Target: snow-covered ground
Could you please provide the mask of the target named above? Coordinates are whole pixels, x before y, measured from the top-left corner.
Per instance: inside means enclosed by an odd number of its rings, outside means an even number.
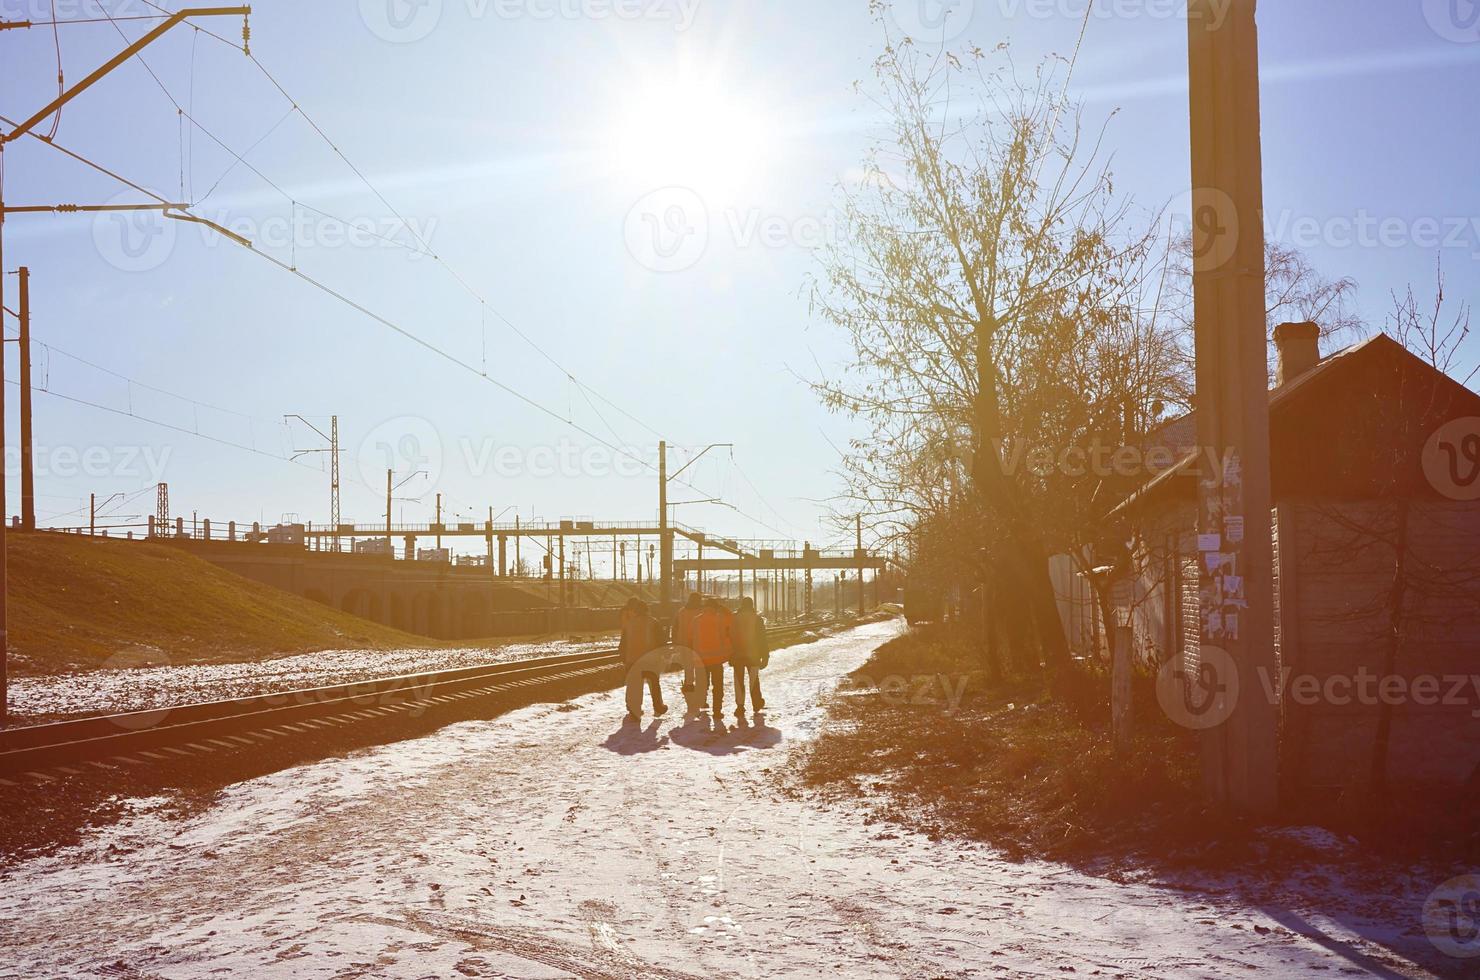
[[[614,647],[614,640],[581,642],[553,639],[491,647],[384,650],[331,650],[253,662],[121,667],[49,676],[22,676],[10,680],[10,709],[20,721],[30,717],[143,710],[408,674],[578,653]]]
[[[778,652],[765,676],[770,710],[762,722],[717,731],[706,720],[624,724],[620,692],[597,694],[563,705],[544,705],[234,785],[207,811],[179,822],[164,818],[159,800],[136,800],[133,814],[68,851],[20,865],[0,878],[0,976],[253,977],[443,977],[1104,976],[1150,977],[1429,976],[1393,946],[1423,956],[1417,922],[1382,922],[1329,877],[1289,883],[1308,905],[1241,903],[1223,889],[1114,884],[1055,864],[1006,862],[987,848],[927,839],[777,794],[772,771],[825,722],[816,698],[900,627],[886,621]]]

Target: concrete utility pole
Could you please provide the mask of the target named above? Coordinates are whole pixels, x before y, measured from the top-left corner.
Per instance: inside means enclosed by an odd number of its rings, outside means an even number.
[[[340,524],[340,479],[338,425],[337,415],[331,416],[330,432],[327,434],[320,430],[302,415],[293,414],[284,416],[285,422],[290,419],[297,419],[327,441],[328,449],[295,450],[290,458],[295,459],[303,455],[327,452],[330,458],[330,473],[331,493],[329,530],[332,534],[330,549],[337,554],[341,549],[341,542],[338,536]]]
[[[97,536],[96,523],[99,506],[96,500],[96,492],[89,494],[89,536]],[[115,500],[120,500],[126,496],[124,492],[115,492],[107,497],[101,507],[105,508]]]
[[[34,472],[33,413],[30,345],[31,325],[29,293],[29,269],[25,265],[18,268],[19,374],[19,388],[22,526],[28,532],[36,529]]]
[[[672,597],[671,592],[673,573],[673,533],[668,523],[668,509],[667,486],[711,450],[717,448],[730,448],[733,452],[733,443],[711,443],[670,476],[667,472],[667,441],[659,441],[659,521],[660,543],[660,599],[661,615],[666,617],[671,610]],[[692,503],[719,503],[718,497],[703,501],[688,501]],[[701,568],[697,574],[702,584],[703,572]]]
[[[387,473],[385,532],[386,549],[388,557],[394,560],[394,553],[392,541],[392,506],[394,490],[398,489],[417,477],[427,475],[425,470],[416,471],[397,483],[393,485],[393,471],[388,468]],[[415,559],[415,535],[406,535],[405,540],[405,550],[404,559],[410,561]],[[407,498],[397,498],[403,500]]]
[[[1196,412],[1199,445],[1222,463],[1202,475],[1199,493],[1199,550],[1202,554],[1201,574],[1221,578],[1221,605],[1208,604],[1209,589],[1202,590],[1200,667],[1236,671],[1238,693],[1227,721],[1205,731],[1204,774],[1212,799],[1240,812],[1268,814],[1277,806],[1277,707],[1261,693],[1260,671],[1276,674],[1273,640],[1271,521],[1262,182],[1256,0],[1188,0],[1191,149],[1192,154]],[[1217,680],[1226,697],[1234,678],[1222,676]]]
[[[660,441],[658,466],[659,474],[659,511],[658,520],[660,555],[659,616],[665,618],[670,614],[672,601],[672,578],[673,544],[672,534],[668,526],[667,484],[667,441]]]
[[[7,721],[8,713],[8,570],[7,533],[8,516],[5,482],[0,472],[0,725]],[[0,184],[0,325],[4,319],[4,285],[3,228],[6,209],[3,196],[3,184]],[[0,460],[4,459],[6,423],[5,417],[4,378],[4,357],[0,355]],[[0,174],[4,168],[4,143],[0,140]]]

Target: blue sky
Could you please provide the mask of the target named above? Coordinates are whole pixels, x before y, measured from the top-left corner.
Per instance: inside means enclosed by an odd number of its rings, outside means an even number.
[[[200,437],[43,394],[36,397],[41,519],[70,523],[87,499],[168,480],[175,512],[243,521],[328,517],[323,457],[277,458],[322,443],[283,414],[341,418],[345,519],[382,521],[384,469],[409,477],[396,519],[427,520],[437,490],[450,514],[627,519],[655,514],[656,480],[602,443],[652,458],[659,433],[683,448],[733,441],[695,466],[676,498],[721,497],[733,507],[686,505],[678,519],[736,536],[835,540],[819,522],[836,487],[836,450],[857,428],[823,412],[800,379],[837,371],[847,355],[839,335],[809,314],[804,284],[830,225],[838,180],[859,162],[879,123],[851,85],[866,76],[881,39],[863,0],[376,0],[253,4],[251,49],[302,110],[301,114],[241,52],[183,27],[148,49],[146,60],[170,95],[134,60],[65,108],[55,141],[245,234],[263,249],[464,362],[461,368],[283,270],[198,228],[157,218],[13,215],[6,225],[4,265],[31,267],[35,336],[57,349],[37,356],[37,378],[53,390],[184,428]],[[1260,6],[1267,225],[1304,246],[1321,272],[1358,280],[1360,311],[1379,328],[1394,288],[1431,292],[1434,262],[1442,256],[1452,301],[1480,296],[1479,41],[1469,1],[1305,0]],[[1187,191],[1186,30],[1171,0],[1097,0],[1073,81],[1093,126],[1114,110],[1107,137],[1118,189],[1152,211]],[[954,46],[1011,41],[1019,64],[1073,49],[1085,0],[976,0],[948,20]],[[139,200],[135,193],[31,139],[5,150],[7,204]],[[0,113],[22,119],[55,95],[56,52],[49,28],[0,32]],[[153,23],[137,20],[63,27],[60,54],[70,84]],[[674,206],[697,200],[708,229],[660,250]],[[0,0],[0,17],[48,19],[48,0]],[[95,0],[60,0],[62,19],[100,16]],[[153,13],[140,0],[105,0],[115,16]],[[200,24],[239,41],[240,19],[214,18]],[[213,143],[212,136],[245,157],[276,189]],[[6,470],[13,513],[19,484],[12,464]],[[147,514],[149,494],[117,512]],[[309,208],[360,224],[356,234]],[[212,135],[185,125],[175,101]]]

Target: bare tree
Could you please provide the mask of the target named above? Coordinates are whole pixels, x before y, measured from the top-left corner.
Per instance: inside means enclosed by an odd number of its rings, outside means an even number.
[[[1445,312],[1446,295],[1442,259],[1436,261],[1436,287],[1432,304],[1421,307],[1410,284],[1402,298],[1392,292],[1393,307],[1384,325],[1384,332],[1406,348],[1443,373],[1453,375],[1457,369],[1463,342],[1469,336],[1472,306],[1462,303],[1449,314]],[[1472,368],[1460,382],[1468,386],[1480,366]]]
[[[1352,308],[1358,283],[1349,277],[1330,279],[1321,275],[1299,249],[1268,240],[1265,247],[1266,279],[1266,329],[1271,339],[1275,326],[1284,321],[1315,322],[1321,327],[1321,338],[1333,340],[1353,336],[1363,329],[1364,321]]]
[[[1326,346],[1358,336],[1366,325],[1354,307],[1358,283],[1350,277],[1329,278],[1320,273],[1300,249],[1267,239],[1265,246],[1266,285],[1266,335],[1272,354],[1274,328],[1283,321],[1314,322],[1319,326],[1321,339]],[[1190,369],[1192,357],[1192,241],[1190,235],[1182,235],[1175,244],[1175,274],[1167,295],[1167,307],[1181,322],[1182,350]]]
[[[1068,446],[1106,430],[1119,437],[1126,411],[1148,415],[1180,371],[1172,325],[1154,316],[1167,265],[1152,229],[1126,234],[1128,204],[1117,200],[1098,142],[1084,139],[1081,109],[1061,93],[1059,63],[1047,62],[1022,80],[1005,49],[926,59],[907,40],[891,42],[874,64],[878,106],[889,119],[890,135],[872,149],[859,179],[843,189],[847,242],[824,253],[822,280],[813,284],[813,307],[847,333],[855,356],[848,375],[813,385],[827,406],[868,420],[872,438],[853,443],[844,465],[853,505],[867,505],[877,521],[905,536],[917,526],[951,527],[956,557],[937,565],[993,573],[993,594],[1015,596],[1014,607],[997,606],[998,614],[1027,618],[1051,671],[1068,663],[1068,649],[1048,571],[1049,545],[1062,546],[1065,529],[1082,527],[1080,505],[1044,492],[1065,484],[1057,475],[1004,464],[1029,450]],[[1081,475],[1071,489],[1090,500],[1095,482]]]

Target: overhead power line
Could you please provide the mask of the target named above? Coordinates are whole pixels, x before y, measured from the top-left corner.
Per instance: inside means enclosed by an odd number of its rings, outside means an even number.
[[[552,355],[491,304],[464,278],[434,251],[411,222],[406,219],[288,92],[272,73],[250,52],[247,57],[290,105],[290,109],[253,147],[258,145],[288,117],[296,112],[390,213],[396,217],[421,248],[417,249],[392,239],[385,239],[413,251],[420,251],[445,269],[459,285],[533,349],[564,374],[570,383],[579,388],[591,409],[615,437],[615,431],[586,396],[593,396],[629,420],[662,439],[662,433],[608,398],[595,388],[582,382]],[[452,364],[484,380],[544,415],[562,423],[609,449],[636,462],[650,470],[656,471],[654,464],[541,403],[518,389],[487,374],[485,365],[477,367],[297,268],[295,263],[286,263],[236,236],[230,236],[257,255]],[[205,127],[184,108],[141,55],[136,56],[180,115],[235,160],[232,166],[243,166],[295,206],[301,206],[336,221],[343,221],[333,215],[300,202]],[[43,142],[162,203],[169,203],[155,194],[70,150],[60,147],[52,139],[36,136]],[[255,452],[259,450],[144,417],[148,421],[192,435]],[[135,418],[142,417],[82,399],[51,392],[55,396]],[[788,533],[738,508],[734,508],[742,517],[784,536]],[[190,25],[197,31],[240,51],[238,44],[198,25]],[[181,217],[218,226],[186,209],[173,209]],[[121,20],[108,14],[107,19],[126,41],[127,37],[114,21]],[[688,480],[676,481],[700,493],[708,493]],[[167,15],[174,13],[150,0],[144,2]]]
[[[71,395],[45,387],[36,387],[35,391],[47,394],[53,397],[124,417],[133,419],[177,432],[266,457],[289,462],[288,457],[275,454],[251,445],[240,443],[163,420],[140,414],[129,409],[122,409],[75,395]],[[19,381],[7,377],[6,384],[19,387]]]
[[[489,301],[464,277],[434,250],[412,223],[405,218],[365,174],[328,135],[255,54],[247,54],[248,58],[291,107],[313,131],[363,184],[372,194],[407,230],[420,247],[421,252],[438,264],[471,296],[484,308],[500,320],[518,337],[576,385],[652,435],[663,438],[663,433],[614,402],[592,386],[582,381],[569,369]],[[236,50],[238,44],[207,28],[193,25],[200,32]],[[165,13],[172,13],[167,8],[148,0],[143,0],[150,6]],[[284,192],[253,167],[253,172],[287,196]],[[208,132],[206,134],[230,153],[228,148]]]
[[[38,21],[20,21],[0,22],[0,29],[26,28],[51,26],[53,27],[96,24],[114,21],[163,20],[169,14],[147,15],[112,15],[101,17],[57,19],[55,15],[55,3],[52,1],[53,19]]]
[[[289,456],[276,454],[252,445],[238,442],[160,419],[48,388],[37,387],[33,390],[58,399],[190,436],[223,446],[292,465],[298,468],[314,472],[322,472],[322,468],[313,466],[293,459]],[[359,478],[351,476],[344,479],[348,482],[363,488],[378,497],[384,489],[373,486]],[[10,386],[19,387],[19,381],[8,378],[4,382]]]
[[[281,421],[258,416],[206,402],[135,379],[84,357],[43,341],[33,339],[34,344],[54,354],[60,355],[125,382],[132,388],[138,388],[154,392],[211,411],[231,415],[248,421],[281,428],[287,428]]]

